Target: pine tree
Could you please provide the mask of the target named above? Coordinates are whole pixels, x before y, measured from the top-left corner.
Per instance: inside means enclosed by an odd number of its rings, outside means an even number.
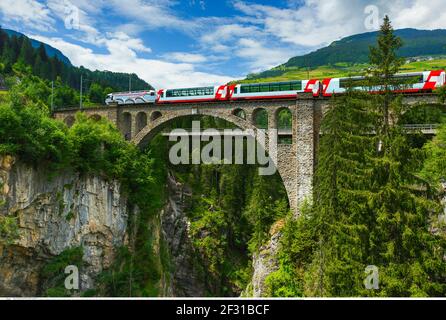
[[[37,54],[40,58],[42,62],[47,62],[48,60],[48,58],[45,47],[44,47],[43,43],[41,43],[37,51]]]
[[[429,186],[417,177],[417,172],[421,169],[424,158],[421,151],[413,146],[406,133],[397,123],[403,111],[409,107],[403,105],[401,96],[391,91],[404,84],[398,83],[393,77],[398,71],[402,63],[395,53],[401,47],[401,40],[395,37],[389,18],[386,16],[378,41],[378,48],[371,48],[371,62],[374,72],[374,78],[384,86],[384,93],[373,100],[375,109],[383,120],[376,129],[381,147],[377,151],[376,157],[371,158],[372,169],[369,200],[370,206],[376,218],[375,225],[370,234],[370,263],[379,266],[382,277],[380,295],[401,296],[423,296],[445,294],[446,286],[444,268],[440,268],[444,251],[441,239],[430,232],[430,226],[434,212],[439,209],[429,192]]]
[[[35,57],[34,54],[34,50],[29,39],[24,37],[21,37],[22,41],[22,45],[20,50],[19,59],[20,60],[26,64],[33,66]]]
[[[401,61],[395,53],[401,42],[393,33],[390,21],[387,16],[382,27],[377,48],[371,49],[372,85],[379,85],[384,92],[380,95],[356,92],[350,89],[346,95],[334,99],[332,108],[324,116],[319,152],[319,158],[314,184],[313,204],[303,209],[303,217],[289,223],[293,228],[285,227],[280,258],[281,264],[278,272],[272,275],[269,285],[273,295],[279,292],[291,292],[313,296],[445,296],[446,290],[445,238],[431,232],[432,221],[438,213],[439,203],[432,196],[429,185],[418,176],[423,163],[423,153],[415,147],[397,121],[405,107],[400,96],[390,90],[398,85],[393,78]],[[367,290],[363,284],[365,266],[374,265],[379,269],[380,290]],[[297,279],[289,284],[282,279]]]
[[[8,40],[8,36],[3,30],[1,26],[0,27],[0,58],[2,57],[3,53],[3,51],[6,45]]]
[[[377,96],[382,102],[383,125],[382,132],[385,136],[387,133],[390,123],[389,122],[389,108],[393,97],[392,90],[394,87],[400,85],[400,83],[395,83],[393,76],[395,74],[399,71],[404,61],[403,59],[397,56],[397,52],[403,45],[402,40],[394,35],[394,31],[388,16],[385,16],[383,25],[381,27],[376,47],[370,47],[370,62],[372,66],[372,85],[380,86],[380,90],[384,91],[383,95]]]

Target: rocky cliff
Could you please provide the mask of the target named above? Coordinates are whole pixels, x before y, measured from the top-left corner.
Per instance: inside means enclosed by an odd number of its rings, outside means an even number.
[[[187,200],[191,195],[191,189],[177,181],[170,173],[168,179],[168,185],[169,195],[167,203],[161,214],[163,237],[168,245],[172,262],[171,279],[171,292],[173,296],[180,297],[200,297],[205,296],[205,281],[203,277],[197,269],[194,260],[195,254],[194,254],[189,233],[189,221],[186,215],[185,211]]]
[[[121,194],[120,185],[117,181],[109,181],[96,176],[84,176],[68,171],[62,172],[52,175],[48,172],[27,166],[10,157],[1,157],[0,162],[0,215],[4,217],[15,217],[18,228],[18,237],[10,246],[0,245],[0,296],[44,296],[47,285],[42,276],[42,270],[50,260],[70,248],[81,247],[83,251],[83,259],[84,267],[80,268],[80,288],[83,292],[97,287],[96,278],[101,272],[112,265],[116,248],[126,244],[132,251],[132,235],[128,234],[128,217],[138,215],[138,209],[130,212],[126,197]],[[168,183],[168,196],[166,204],[158,216],[154,217],[149,228],[156,240],[153,244],[156,252],[162,241],[167,244],[171,263],[171,270],[164,270],[159,285],[159,295],[185,297],[206,295],[203,277],[197,270],[188,230],[189,223],[185,213],[185,199],[191,196],[191,190],[176,181],[173,176],[169,174]]]
[[[94,287],[94,279],[103,269],[108,267],[113,259],[115,247],[124,244],[126,240],[127,212],[126,199],[121,195],[119,182],[107,181],[98,177],[82,177],[72,172],[63,172],[49,179],[49,173],[26,166],[9,157],[2,157],[0,161],[0,211],[0,215],[15,217],[18,225],[19,236],[12,246],[0,246],[0,296],[36,296],[45,294],[41,276],[41,269],[49,259],[58,255],[68,248],[83,247],[83,260],[86,266],[80,270],[80,287],[82,291]]]
[[[129,234],[128,217],[136,217],[138,209],[130,213],[127,198],[122,194],[119,182],[107,180],[97,176],[85,176],[69,171],[52,174],[46,170],[29,167],[11,157],[0,157],[0,217],[11,217],[15,219],[18,229],[18,236],[11,245],[5,246],[0,240],[0,296],[44,296],[49,286],[41,272],[49,261],[70,248],[81,247],[83,254],[83,265],[80,269],[80,285],[81,293],[97,287],[97,276],[113,264],[117,247],[127,245],[132,252],[132,240],[134,235]],[[206,277],[192,245],[189,230],[190,223],[185,212],[192,193],[191,189],[176,180],[170,173],[167,181],[168,195],[165,206],[151,221],[148,227],[154,239],[155,253],[159,251],[162,242],[168,245],[170,264],[169,270],[163,270],[159,284],[159,294],[163,296],[192,297],[206,296],[209,292],[206,282]],[[253,257],[253,269],[254,273],[250,289],[245,295],[259,297],[264,295],[264,281],[268,274],[277,268],[276,254],[279,244],[280,232],[273,230],[271,241]]]

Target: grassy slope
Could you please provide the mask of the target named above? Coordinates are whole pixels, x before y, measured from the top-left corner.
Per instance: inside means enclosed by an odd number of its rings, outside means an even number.
[[[316,78],[321,79],[325,78],[346,77],[356,75],[361,75],[367,67],[367,64],[349,65],[340,63],[333,66],[322,66],[312,70],[308,71],[302,68],[288,68],[286,73],[280,76],[268,78],[256,79],[252,79],[237,81],[239,83],[271,82],[306,79]],[[406,64],[402,67],[401,72],[409,72],[424,71],[438,69],[446,69],[446,59],[438,59],[438,60],[415,62]]]

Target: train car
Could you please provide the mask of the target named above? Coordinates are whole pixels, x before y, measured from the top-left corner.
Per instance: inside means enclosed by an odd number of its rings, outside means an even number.
[[[138,104],[142,104],[155,103],[156,99],[156,95],[154,90],[146,90],[144,91],[122,92],[115,93],[111,93],[107,95],[105,102],[108,105],[116,104],[121,105]]]
[[[240,84],[229,87],[229,95],[231,100],[246,100],[269,99],[277,99],[296,98],[299,93],[312,93],[316,98],[320,93],[320,82],[316,78],[311,80],[302,80],[283,82],[266,83]]]
[[[229,87],[225,85],[220,86],[198,87],[194,88],[174,89],[162,89],[158,91],[156,103],[162,104],[171,103],[187,103],[202,102],[223,101],[229,99]]]
[[[434,70],[436,71],[417,72],[411,73],[397,74],[393,77],[397,84],[392,90],[396,92],[408,93],[423,92],[430,92],[439,87],[445,85],[446,81],[446,74],[444,70]],[[328,97],[332,96],[334,94],[341,94],[346,92],[347,88],[351,87],[355,90],[374,92],[378,93],[383,91],[383,87],[378,85],[372,87],[367,84],[367,77],[361,77],[339,78],[327,78],[322,81],[322,92],[323,96]]]

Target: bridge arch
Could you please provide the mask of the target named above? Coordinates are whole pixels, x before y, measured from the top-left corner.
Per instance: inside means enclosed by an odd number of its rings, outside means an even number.
[[[89,116],[89,118],[95,121],[100,121],[102,117],[101,116],[97,114],[92,114],[94,115]]]
[[[231,113],[234,115],[245,120],[246,120],[246,113],[242,108],[238,108],[236,109]]]
[[[131,133],[132,123],[132,116],[130,112],[125,112],[122,114],[122,118],[121,125],[120,129],[126,140],[131,140],[132,136],[131,137],[132,131]]]
[[[293,128],[293,124],[292,111],[287,107],[280,107],[282,108],[278,108],[275,112],[274,119],[275,117],[275,127],[279,129],[289,128]]]
[[[235,125],[239,128],[243,130],[247,130],[251,129],[254,133],[257,128],[251,123],[247,120],[241,118],[231,113],[218,113],[212,110],[200,110],[200,113],[196,114],[191,114],[190,110],[177,110],[174,112],[170,112],[163,115],[158,111],[153,112],[151,116],[151,120],[146,127],[141,130],[132,140],[137,146],[145,147],[155,135],[162,131],[162,129],[169,125],[170,123],[179,118],[183,117],[187,117],[195,115],[204,116],[208,116],[221,119],[231,123]]]
[[[136,116],[136,130],[135,134],[139,133],[146,125],[147,127],[147,113],[145,112],[139,112]]]
[[[65,118],[64,121],[64,122],[69,128],[72,127],[75,121],[75,117],[73,116],[69,116]]]
[[[226,110],[226,112],[217,112],[214,110],[200,110],[199,114],[191,114],[190,110],[178,110],[172,113],[167,113],[162,117],[148,123],[147,126],[134,136],[132,140],[133,143],[141,148],[146,147],[152,139],[172,122],[182,117],[199,116],[208,116],[221,119],[233,124],[242,130],[248,130],[252,133],[254,138],[258,130],[255,125],[251,123],[250,119],[245,119],[241,118],[230,111]],[[295,185],[293,182],[293,176],[289,175],[289,168],[285,167],[282,168],[279,158],[279,163],[275,162],[274,164],[281,179],[287,194],[288,201],[291,209],[294,210],[295,202]],[[258,142],[262,148],[268,151],[269,138],[267,135],[265,141],[258,141]],[[280,159],[280,150],[278,150],[278,156]]]
[[[156,111],[152,112],[152,113],[150,117],[151,122],[153,122],[162,117],[162,113],[159,111]]]
[[[291,110],[287,107],[282,107],[275,110],[273,118],[274,126],[277,130],[277,137],[279,144],[293,144],[293,134],[294,130],[293,125],[293,114]]]
[[[252,114],[252,123],[255,127],[263,129],[267,129],[269,125],[268,112],[265,108],[260,107],[255,109]]]

